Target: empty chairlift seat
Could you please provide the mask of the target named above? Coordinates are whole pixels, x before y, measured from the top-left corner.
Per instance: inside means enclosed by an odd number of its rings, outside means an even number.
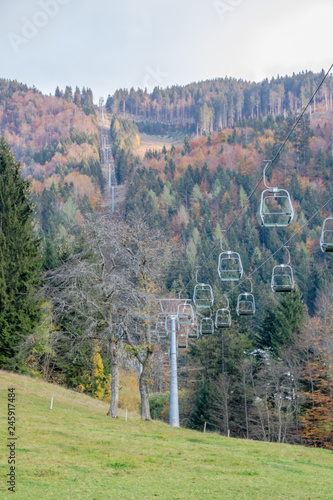
[[[271,288],[273,292],[289,292],[293,291],[294,287],[294,282],[293,271],[290,265],[290,261],[291,259],[289,250],[287,246],[282,247],[287,251],[288,257],[288,263],[274,266],[272,273],[271,284]]]
[[[227,328],[231,326],[231,316],[229,306],[229,300],[227,296],[224,296],[220,298],[222,299],[223,297],[226,303],[226,307],[223,307],[219,309],[217,309],[215,316],[215,328]]]
[[[333,218],[326,218],[323,223],[320,240],[320,247],[323,253],[324,252],[333,252]]]
[[[238,295],[236,310],[238,316],[251,316],[255,314],[255,301],[254,297],[252,293],[242,293]]]
[[[188,329],[188,338],[191,339],[195,338],[199,338],[199,327],[197,323],[193,323],[187,327]]]
[[[177,336],[177,343],[178,349],[185,349],[188,347],[187,332],[179,332]]]
[[[200,331],[201,335],[206,335],[213,334],[214,332],[214,324],[212,318],[202,318],[200,324]]]
[[[155,332],[158,339],[162,338],[166,338],[168,336],[167,323],[167,314],[163,313],[160,313],[157,318],[155,329]]]
[[[215,320],[215,327],[218,328],[227,328],[231,326],[231,317],[230,310],[227,308],[221,308],[216,311]]]
[[[263,179],[266,189],[261,193],[260,212],[261,224],[266,227],[285,227],[290,225],[294,217],[294,213],[290,195],[287,190],[276,187],[270,187],[266,185],[265,176],[265,172],[271,162],[267,162],[263,174]]]
[[[243,268],[240,255],[236,252],[230,251],[224,251],[219,254],[218,268],[218,272],[219,276],[222,281],[236,281],[242,278],[243,272]]]
[[[294,287],[294,281],[292,267],[289,265],[282,264],[274,266],[272,273],[271,284],[271,288],[273,292],[289,292],[293,291]]]
[[[290,196],[287,190],[276,188],[269,188],[271,189],[264,190],[261,195],[260,214],[262,225],[266,227],[286,227],[292,222],[294,214]]]
[[[196,308],[208,308],[212,306],[214,302],[214,298],[212,288],[209,284],[199,283],[197,283],[194,288],[193,301],[194,304]]]

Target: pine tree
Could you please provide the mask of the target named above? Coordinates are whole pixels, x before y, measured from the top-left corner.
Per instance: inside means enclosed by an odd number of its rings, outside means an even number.
[[[40,318],[40,310],[32,295],[39,282],[39,273],[42,261],[39,251],[39,241],[34,237],[33,220],[33,211],[29,197],[29,182],[21,178],[20,164],[16,162],[7,143],[2,139],[0,143],[0,265],[0,368],[17,369],[21,365],[17,355],[19,345],[25,337],[32,333]]]
[[[81,92],[78,86],[76,86],[73,99],[75,104],[78,106],[82,105],[81,104]]]
[[[206,381],[202,380],[197,387],[194,404],[194,408],[189,421],[189,427],[195,429],[203,429],[205,422],[210,422],[211,418],[209,409],[210,407],[210,400],[209,387]]]
[[[276,355],[280,355],[280,350],[295,343],[296,336],[300,333],[300,328],[305,319],[306,311],[300,292],[297,288],[294,292],[283,294],[279,302],[278,307],[274,308],[272,304],[268,306],[264,317],[259,328],[259,334],[257,337],[257,346],[263,348],[271,348]]]
[[[66,86],[63,98],[68,102],[72,102],[73,98],[72,91],[72,87],[68,86]]]
[[[184,141],[184,151],[186,154],[190,154],[191,150],[191,148],[188,135],[186,134]]]

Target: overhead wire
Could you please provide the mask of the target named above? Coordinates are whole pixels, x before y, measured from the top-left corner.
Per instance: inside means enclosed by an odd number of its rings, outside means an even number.
[[[296,231],[293,234],[286,242],[282,245],[269,257],[259,266],[242,280],[242,281],[236,284],[232,289],[227,292],[224,293],[217,301],[222,300],[223,296],[227,295],[231,293],[237,288],[243,284],[248,279],[252,276],[258,271],[268,262],[282,249],[287,246],[289,242],[313,220],[332,200],[333,202],[333,195],[314,215]]]
[[[320,89],[333,67],[332,63],[330,67],[326,72],[321,81],[308,101],[308,102],[297,119],[283,142],[274,156],[272,160],[269,160],[269,166],[272,166],[278,158],[289,139],[292,134],[316,95]],[[229,225],[226,230],[222,232],[227,235],[231,228],[243,211],[247,206],[251,198],[256,191],[263,179],[261,175],[252,191],[238,211],[234,218]],[[220,243],[217,243],[201,265],[196,267],[197,271],[203,268],[213,254]],[[194,280],[193,278],[180,290],[179,295],[184,292],[187,288]],[[280,249],[273,254],[277,253]]]
[[[304,108],[292,127],[287,136],[279,148],[272,160],[269,160],[268,168],[274,164],[274,163],[279,157],[283,149],[302,118],[316,95],[333,67],[333,63],[325,74],[320,83],[312,95],[307,104]],[[242,205],[232,221],[229,225],[225,232],[227,234],[244,209],[248,204],[252,196],[262,181],[262,177],[261,175],[252,191],[243,205]]]

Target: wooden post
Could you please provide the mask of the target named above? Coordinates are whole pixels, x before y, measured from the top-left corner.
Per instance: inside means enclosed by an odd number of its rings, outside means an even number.
[[[53,406],[53,395],[52,393],[50,405],[50,409],[52,410]]]
[[[228,437],[230,437],[230,429],[228,429]]]
[[[205,433],[206,432],[206,428],[207,422],[204,423],[204,428],[203,432]]]

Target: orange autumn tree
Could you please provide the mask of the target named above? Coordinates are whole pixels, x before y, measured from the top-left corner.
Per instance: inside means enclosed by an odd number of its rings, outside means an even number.
[[[304,394],[308,401],[308,407],[301,418],[303,426],[303,438],[307,444],[317,447],[321,447],[333,450],[333,310],[332,297],[333,293],[328,287],[319,297],[317,303],[319,310],[319,316],[311,319],[307,326],[306,338],[308,361],[305,367],[304,378],[307,383],[308,388]]]

